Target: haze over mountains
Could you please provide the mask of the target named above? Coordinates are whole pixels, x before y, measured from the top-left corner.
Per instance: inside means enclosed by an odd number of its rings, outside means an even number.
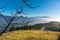
[[[19,16],[18,18],[17,16],[14,20],[11,25],[14,25],[15,27],[19,26],[20,28],[22,24],[23,27],[26,23],[27,22],[29,23],[26,25],[32,25],[39,24],[43,24],[44,26],[44,23],[50,23],[49,22],[53,21],[57,21],[59,24],[59,21],[55,18],[50,17],[46,16],[33,17],[28,17]],[[0,16],[0,30],[3,30],[5,28],[7,24],[7,23],[1,15]],[[11,16],[3,16],[9,21],[11,18]],[[50,25],[51,24],[49,24],[49,25]],[[10,28],[10,27],[9,26],[9,28]],[[54,26],[54,28],[55,28],[55,27]],[[47,24],[47,25],[48,25],[48,24]],[[2,28],[3,28],[3,29],[2,29]]]
[[[49,21],[44,19],[45,18],[50,18],[48,17],[25,17],[22,16],[15,18],[16,19],[12,22],[15,23],[19,23],[23,24],[23,22],[31,21],[30,24],[35,24],[40,23],[45,23]],[[3,17],[0,15],[0,24],[7,24]],[[11,16],[5,16],[8,21],[10,20]],[[32,22],[33,23],[31,23],[31,22]]]
[[[23,24],[26,22],[30,21],[32,21],[28,23],[31,25],[42,23],[46,23],[52,21],[60,21],[58,19],[46,16],[33,17],[25,17],[21,16],[16,18],[15,19],[12,23],[18,23],[22,25]],[[0,25],[7,24],[3,17],[0,15]],[[8,21],[10,20],[11,16],[5,16]]]

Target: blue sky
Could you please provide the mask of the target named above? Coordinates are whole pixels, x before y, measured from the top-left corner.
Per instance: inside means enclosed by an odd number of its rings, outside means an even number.
[[[24,9],[23,14],[20,15],[29,16],[45,16],[56,17],[60,17],[60,0],[33,0],[32,2],[28,2],[31,3],[32,6],[36,6],[38,8],[32,9],[31,9],[27,7],[25,6],[27,5],[23,5],[25,4],[21,1],[23,0],[14,0],[17,2],[18,6],[22,6]],[[3,1],[5,0],[0,0],[0,7],[4,5],[5,4],[8,6],[2,9],[0,9],[0,11],[3,10],[7,11],[3,13],[2,14],[6,15],[10,15],[11,11],[12,12],[14,13],[16,9],[16,5],[14,4],[12,0],[7,0]],[[3,5],[3,3],[4,3],[4,4]]]

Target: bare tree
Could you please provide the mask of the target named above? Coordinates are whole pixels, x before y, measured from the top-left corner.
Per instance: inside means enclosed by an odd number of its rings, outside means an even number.
[[[0,33],[0,37],[2,35],[11,24],[12,21],[13,23],[13,21],[18,15],[22,13],[24,9],[23,9],[21,6],[19,10],[19,8],[16,1],[14,0],[13,2],[15,3],[16,7],[17,7],[16,12],[11,18],[12,19],[8,20],[3,16],[5,15],[0,14],[5,20],[7,23],[6,29],[5,27],[4,30]],[[29,0],[22,0],[24,4],[30,8],[36,8],[34,7],[33,7],[29,4],[28,3]],[[2,6],[0,9],[2,9],[6,7],[7,6]],[[28,21],[27,23],[29,23]],[[21,9],[21,10],[20,11],[20,9]]]

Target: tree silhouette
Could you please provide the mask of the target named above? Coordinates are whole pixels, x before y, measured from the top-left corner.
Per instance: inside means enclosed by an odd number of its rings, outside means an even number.
[[[8,27],[9,27],[16,17],[18,17],[18,15],[22,13],[24,9],[22,9],[24,8],[20,6],[20,8],[18,5],[16,1],[14,0],[13,1],[17,8],[15,13],[11,18],[10,20],[7,20],[5,16],[1,14],[2,12],[0,14],[4,19],[7,23],[7,25],[4,29],[0,34],[0,36],[5,32]],[[30,8],[36,8],[34,7],[33,7],[29,4],[28,3],[29,0],[23,0],[22,0],[24,4]],[[6,5],[5,5],[1,7],[0,8],[1,9],[2,9],[6,7]],[[33,1],[31,0],[29,1]],[[27,23],[28,23],[28,22],[27,21]]]

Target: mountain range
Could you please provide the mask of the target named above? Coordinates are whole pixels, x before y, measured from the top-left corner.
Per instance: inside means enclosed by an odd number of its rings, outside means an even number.
[[[42,23],[46,23],[50,21],[47,20],[43,18],[50,18],[48,17],[28,17],[18,16],[20,17],[16,17],[12,23],[16,23],[23,24],[25,22],[32,21],[30,22],[29,23],[29,24],[33,24]],[[1,15],[0,18],[0,23],[1,25],[6,24],[7,24],[3,17]],[[9,21],[11,18],[11,16],[3,16]]]
[[[20,17],[16,17],[12,23],[13,24],[19,25],[17,24],[22,25],[23,25],[27,23],[27,21],[29,25],[32,25],[42,23],[47,23],[51,21],[56,21],[56,18],[49,17],[47,16],[42,16],[34,17],[30,17],[18,16]],[[7,23],[1,15],[0,16],[0,25],[7,25]],[[9,21],[11,18],[11,16],[3,16]]]
[[[51,20],[54,19],[54,18],[46,16],[33,17],[29,17],[19,16],[18,18],[17,16],[11,24],[12,25],[16,26],[15,27],[19,26],[19,28],[22,24],[22,26],[26,24],[28,25],[32,25],[39,24],[48,23],[55,20]],[[5,28],[7,24],[7,23],[1,15],[0,16],[0,29],[3,28]],[[3,16],[9,21],[11,18],[11,16]]]

